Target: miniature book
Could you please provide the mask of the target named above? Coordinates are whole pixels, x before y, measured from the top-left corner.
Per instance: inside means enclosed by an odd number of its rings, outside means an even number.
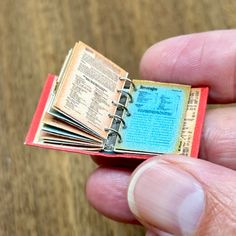
[[[144,158],[160,154],[182,154],[188,156],[197,157],[204,118],[208,93],[208,88],[204,87],[193,88],[189,85],[185,85],[142,80],[131,80],[126,71],[84,43],[78,42],[69,52],[61,69],[59,76],[49,75],[40,99],[25,142],[26,144],[59,150],[75,152],[83,154],[111,157]]]

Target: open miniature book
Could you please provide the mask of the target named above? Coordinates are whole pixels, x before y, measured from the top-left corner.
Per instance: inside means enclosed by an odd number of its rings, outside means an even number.
[[[84,43],[78,42],[68,54],[58,77],[49,74],[25,142],[30,145],[100,156],[146,158],[151,155],[169,153],[197,157],[208,92],[208,87],[192,88],[188,85],[184,85],[141,80],[129,80],[127,72]]]

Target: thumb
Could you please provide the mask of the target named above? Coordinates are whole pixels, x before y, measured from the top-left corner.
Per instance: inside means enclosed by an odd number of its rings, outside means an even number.
[[[202,160],[177,156],[163,156],[150,159],[139,166],[132,176],[128,190],[128,200],[129,206],[134,215],[151,231],[158,235],[160,231],[166,232],[175,235],[236,235],[236,172],[230,169],[207,162]]]

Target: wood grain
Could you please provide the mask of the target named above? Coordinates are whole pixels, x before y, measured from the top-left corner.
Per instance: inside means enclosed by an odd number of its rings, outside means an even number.
[[[232,28],[236,27],[235,11],[236,7],[236,0],[181,0],[122,0],[118,1],[102,0],[40,0],[1,0],[0,5],[0,131],[1,136],[0,143],[0,235],[12,236],[19,235],[31,235],[35,236],[48,235],[109,235],[113,236],[124,235],[145,235],[141,227],[125,225],[111,221],[100,215],[91,208],[87,202],[84,193],[85,182],[89,174],[95,167],[91,160],[86,156],[58,152],[26,147],[22,144],[37,103],[46,76],[49,72],[58,74],[65,55],[78,39],[84,41],[130,72],[131,77],[138,78],[138,66],[141,56],[147,47],[160,40],[176,35],[222,28]]]

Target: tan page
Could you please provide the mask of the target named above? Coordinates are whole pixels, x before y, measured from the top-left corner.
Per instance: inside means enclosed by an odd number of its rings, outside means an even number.
[[[79,130],[79,129],[68,124],[57,119],[56,119],[51,115],[47,113],[45,113],[45,115],[43,119],[43,123],[46,124],[62,129],[63,129],[70,132],[77,134],[86,138],[88,138],[94,140],[94,141],[102,143],[102,141],[95,137],[83,131]]]
[[[107,114],[115,114],[116,107],[112,105],[112,101],[119,101],[120,93],[116,91],[123,88],[125,81],[120,80],[119,77],[127,77],[128,73],[118,66],[88,46],[81,42],[78,42],[74,48],[69,63],[65,69],[65,72],[63,76],[53,104],[54,108],[61,111],[94,131],[103,138],[107,138],[107,132],[103,129],[110,127],[112,120]]]
[[[182,131],[181,135],[182,141],[182,145],[181,145],[179,154],[182,154],[190,157],[191,153],[193,142],[194,133],[197,120],[198,113],[198,109],[200,101],[201,89],[199,88],[192,88],[190,93],[190,97],[189,99],[185,117]]]

